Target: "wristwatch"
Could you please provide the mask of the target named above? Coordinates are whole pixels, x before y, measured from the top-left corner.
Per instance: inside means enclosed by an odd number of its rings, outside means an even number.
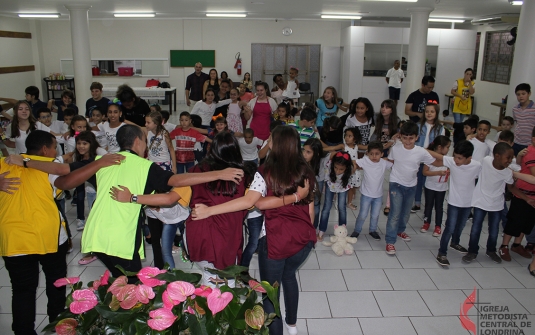
[[[25,158],[23,158],[23,166],[26,168],[28,168],[27,163],[27,161],[28,163],[31,159],[27,157]]]
[[[138,196],[136,195],[132,195],[131,197],[131,201],[130,202],[132,203],[136,203],[137,205]]]

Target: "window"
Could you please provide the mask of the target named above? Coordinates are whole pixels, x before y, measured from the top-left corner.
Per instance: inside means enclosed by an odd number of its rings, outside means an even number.
[[[514,46],[507,45],[507,43],[511,38],[510,31],[497,31],[495,32],[487,32],[486,35],[484,56],[483,65],[483,71],[481,80],[505,84],[509,84],[514,52]]]

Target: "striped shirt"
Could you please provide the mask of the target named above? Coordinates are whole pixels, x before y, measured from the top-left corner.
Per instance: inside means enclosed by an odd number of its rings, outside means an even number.
[[[309,139],[312,138],[319,138],[316,134],[314,129],[313,127],[303,128],[302,128],[297,125],[293,123],[289,123],[288,126],[292,126],[296,129],[299,134],[301,143],[301,147],[304,147],[305,142]]]
[[[532,135],[532,131],[535,126],[535,109],[534,102],[530,101],[529,105],[524,109],[521,108],[520,104],[513,108],[512,112],[515,123],[514,135],[515,139],[515,143],[526,146],[531,144]]]

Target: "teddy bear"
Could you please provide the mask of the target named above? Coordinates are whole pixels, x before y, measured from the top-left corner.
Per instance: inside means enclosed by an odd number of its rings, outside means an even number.
[[[349,254],[353,253],[354,249],[351,244],[355,244],[357,242],[357,238],[351,237],[347,237],[348,233],[345,225],[340,226],[336,225],[334,227],[334,235],[329,238],[331,242],[323,241],[322,244],[326,246],[330,246],[337,256],[343,255],[344,253]]]

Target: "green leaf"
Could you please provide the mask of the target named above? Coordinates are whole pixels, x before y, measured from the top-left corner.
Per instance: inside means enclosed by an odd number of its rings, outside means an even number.
[[[232,265],[222,270],[212,269],[206,268],[207,271],[213,274],[217,275],[221,278],[234,278],[244,271],[248,271],[247,267],[235,265]]]
[[[137,272],[126,271],[121,265],[115,265],[115,267],[121,271],[125,276],[130,277],[135,277],[137,274]]]
[[[113,311],[107,306],[102,306],[98,305],[94,307],[100,314],[103,318],[108,319],[111,323],[118,324],[122,324],[134,318],[136,316],[130,311],[121,309],[117,311]]]
[[[203,328],[199,322],[199,321],[196,316],[188,313],[189,315],[184,317],[188,320],[187,321],[189,326],[189,330],[191,334],[198,335],[210,335],[206,332],[206,328],[204,332],[203,333]]]
[[[162,280],[166,280],[167,282],[182,281],[188,282],[195,285],[199,283],[199,282],[202,277],[203,276],[197,273],[186,273],[180,270],[176,270],[169,271],[165,273],[157,275],[155,278]]]
[[[270,300],[274,306],[276,314],[280,317],[280,309],[278,297],[278,284],[276,281],[272,287],[268,282],[262,280],[261,284],[263,288],[267,291],[267,295]]]
[[[98,311],[96,309],[92,309],[85,313],[84,312],[84,317],[82,322],[80,322],[81,324],[81,329],[82,333],[86,333],[95,323],[98,319],[99,315]]]

